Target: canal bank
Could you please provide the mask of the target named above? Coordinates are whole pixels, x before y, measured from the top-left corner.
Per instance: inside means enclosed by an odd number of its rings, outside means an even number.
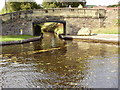
[[[119,45],[120,39],[119,41],[120,35],[118,34],[93,34],[90,36],[75,36],[69,35],[63,36],[65,35],[59,35],[59,37],[65,40],[72,40],[86,42],[100,43],[104,43],[111,44]],[[43,37],[41,36],[37,37],[35,37],[27,39],[15,41],[6,41],[0,42],[0,45],[6,45],[19,44],[23,44],[24,43],[36,41],[41,39]]]
[[[36,41],[42,39],[42,35],[40,36],[31,38],[22,40],[12,41],[4,41],[0,42],[0,45],[6,45],[19,44],[23,44],[24,43]]]
[[[67,40],[74,40],[79,41],[90,42],[99,43],[103,43],[114,44],[119,45],[119,41],[120,41],[119,39],[120,35],[118,34],[93,34],[90,36],[73,36],[69,35],[63,36],[65,35],[60,35],[61,38]]]

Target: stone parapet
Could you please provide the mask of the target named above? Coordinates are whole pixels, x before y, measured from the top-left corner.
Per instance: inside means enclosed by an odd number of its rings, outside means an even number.
[[[55,9],[39,9],[35,10],[21,11],[9,13],[0,15],[0,19],[2,19],[4,21],[16,19],[23,18],[31,17],[29,18],[35,17],[46,16],[50,15],[48,16],[56,16],[71,17],[90,17],[97,18],[104,17],[105,15],[105,10],[103,9],[87,9],[73,8],[59,8]]]

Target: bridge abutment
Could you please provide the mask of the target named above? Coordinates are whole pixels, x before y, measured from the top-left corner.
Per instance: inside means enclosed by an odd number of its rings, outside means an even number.
[[[17,19],[15,20],[11,20],[4,22],[2,22],[2,35],[21,35],[21,30],[22,32],[22,34],[25,35],[33,35],[32,25],[32,21],[31,20]]]
[[[90,28],[91,29],[104,27],[104,19],[102,18],[90,18],[84,17],[86,18],[82,17],[80,18],[65,18],[65,20],[67,24],[67,32],[68,34],[77,35],[77,33],[83,26],[84,25],[88,28]]]

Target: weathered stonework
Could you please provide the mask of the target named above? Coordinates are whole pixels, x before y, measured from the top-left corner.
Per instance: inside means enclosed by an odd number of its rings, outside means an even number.
[[[106,18],[104,20],[104,27],[114,26],[118,25],[118,21],[119,17],[118,12],[120,12],[119,10],[120,10],[120,9],[114,9],[112,10],[106,10]]]
[[[77,35],[77,33],[83,26],[84,23],[88,29],[89,28],[92,29],[101,27],[100,19],[96,18],[89,18],[85,17],[87,18],[65,18],[65,21],[69,24],[69,28],[71,28],[71,30],[70,34],[75,35]],[[68,30],[69,32],[69,29],[65,29]]]
[[[8,21],[3,23],[2,26],[2,35],[20,35],[20,30],[22,29],[24,35],[34,35],[31,33],[33,33],[32,29],[32,25],[31,21],[22,19],[16,19],[18,20],[13,21],[15,20],[11,21]]]
[[[0,15],[0,19],[2,23],[0,23],[2,27],[1,29],[2,33],[2,35],[19,35],[20,33],[20,29],[24,30],[23,31],[23,34],[28,35],[34,35],[33,24],[34,23],[43,23],[48,21],[59,22],[64,23],[66,29],[66,34],[76,35],[79,29],[80,30],[82,26],[83,28],[83,24],[86,24],[87,28],[93,29],[95,28],[102,27],[106,27],[114,24],[114,19],[117,19],[118,13],[117,15],[118,10],[114,10],[115,15],[111,15],[111,11],[108,11],[104,9],[89,9],[71,8],[72,9],[68,8],[61,9],[62,8],[58,9],[43,9],[35,10],[23,11],[11,13],[7,13],[7,14]]]

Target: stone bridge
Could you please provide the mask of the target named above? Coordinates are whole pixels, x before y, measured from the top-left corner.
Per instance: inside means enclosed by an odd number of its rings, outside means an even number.
[[[78,30],[84,25],[82,24],[86,24],[86,26],[92,29],[92,28],[103,27],[104,25],[104,21],[106,13],[106,10],[104,9],[88,9],[70,8],[59,8],[57,9],[40,9],[36,10],[22,11],[10,13],[0,15],[0,28],[2,32],[0,33],[3,35],[19,35],[20,33],[20,29],[24,30],[23,31],[23,34],[28,35],[34,35],[34,31],[33,26],[34,24],[38,24],[48,22],[56,22],[63,23],[64,27],[64,34],[68,34],[73,35],[77,34]]]

